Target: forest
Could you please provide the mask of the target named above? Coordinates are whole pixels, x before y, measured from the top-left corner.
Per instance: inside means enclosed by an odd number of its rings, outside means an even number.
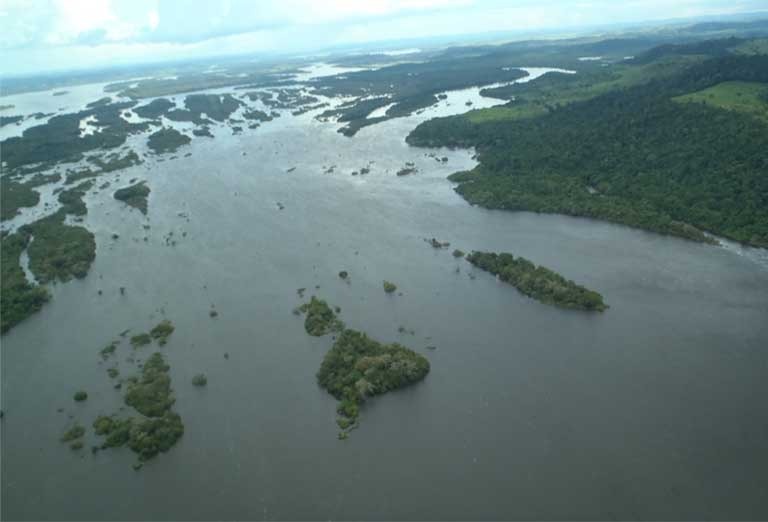
[[[623,85],[588,99],[549,106],[546,113],[526,118],[519,117],[484,119],[469,115],[430,120],[416,128],[407,139],[409,144],[419,146],[477,147],[480,164],[474,170],[453,175],[457,192],[471,203],[490,208],[555,213],[595,218],[699,241],[711,241],[704,231],[752,245],[768,247],[768,124],[757,116],[701,103],[682,102],[672,99],[729,81],[768,83],[768,56],[733,54],[697,61],[682,60],[673,75],[668,72],[644,83],[627,87]],[[506,107],[514,107],[518,100],[512,100]],[[536,88],[534,82],[522,89]]]
[[[473,252],[465,258],[471,263],[479,268],[497,276],[503,281],[516,287],[521,293],[545,303],[567,308],[603,312],[609,307],[603,302],[602,295],[566,279],[559,274],[545,267],[536,265],[532,262],[522,257],[515,258],[512,254],[506,253],[499,254],[484,252]]]

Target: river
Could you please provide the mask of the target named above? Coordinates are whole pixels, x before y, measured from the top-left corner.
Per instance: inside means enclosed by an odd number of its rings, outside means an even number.
[[[88,195],[85,225],[97,235],[97,257],[87,278],[52,287],[52,302],[2,338],[2,518],[31,520],[426,519],[753,519],[768,516],[768,415],[764,404],[768,391],[768,263],[759,255],[743,255],[743,249],[705,245],[587,219],[487,210],[471,206],[454,193],[446,175],[473,166],[472,152],[408,148],[403,139],[418,122],[462,105],[471,93],[461,93],[425,113],[364,128],[351,140],[335,132],[338,125],[287,115],[248,133],[196,140],[173,161],[152,161],[112,174],[113,188]],[[114,412],[121,404],[121,393],[113,389],[98,352],[122,330],[146,331],[165,316],[177,327],[163,353],[170,363],[176,406],[187,428],[179,444],[135,472],[129,450],[75,453],[57,440],[74,419],[88,426],[98,414]],[[335,400],[316,385],[315,374],[332,339],[309,337],[291,310],[302,302],[295,290],[302,287],[340,307],[346,324],[384,342],[400,342],[427,356],[433,370],[421,384],[368,401],[348,441],[336,440]],[[528,258],[603,294],[611,308],[602,315],[563,310],[538,303],[451,255],[451,249],[508,251]],[[146,179],[151,189],[148,218],[112,199],[112,190],[133,178]],[[116,350],[121,374],[136,373],[126,342]],[[192,387],[190,378],[201,371],[209,377],[206,389]],[[384,295],[383,280],[395,281],[403,295]],[[449,250],[434,250],[423,238],[451,241]],[[420,172],[400,178],[394,173],[411,161]],[[87,389],[89,400],[75,404],[71,394]],[[348,284],[337,277],[340,269],[350,272]],[[89,428],[86,447],[98,442]],[[351,176],[368,165],[370,174]],[[208,317],[213,304],[220,316]]]

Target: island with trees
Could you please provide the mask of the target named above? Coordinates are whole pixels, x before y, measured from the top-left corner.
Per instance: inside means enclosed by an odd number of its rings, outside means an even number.
[[[331,349],[325,356],[317,375],[318,384],[339,400],[337,424],[341,429],[339,438],[346,438],[350,429],[355,428],[361,405],[367,398],[386,393],[420,381],[429,373],[430,365],[426,358],[399,344],[382,344],[355,330],[346,329],[341,334]]]
[[[144,181],[137,183],[117,190],[113,195],[114,199],[121,201],[132,207],[136,208],[146,216],[148,209],[147,199],[151,191]]]
[[[500,254],[475,251],[465,257],[469,262],[481,269],[496,275],[501,280],[514,286],[522,293],[543,303],[567,308],[601,312],[605,311],[609,306],[604,303],[602,295],[566,279],[559,274],[545,267],[536,265],[527,259],[507,253]]]

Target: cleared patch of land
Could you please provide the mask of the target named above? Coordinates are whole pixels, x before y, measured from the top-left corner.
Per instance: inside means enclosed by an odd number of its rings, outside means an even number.
[[[710,106],[739,112],[751,115],[768,123],[768,83],[731,81],[721,83],[700,91],[673,98],[676,102],[701,103]]]

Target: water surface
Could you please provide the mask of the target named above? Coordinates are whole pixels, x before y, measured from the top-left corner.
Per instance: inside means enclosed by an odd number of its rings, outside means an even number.
[[[487,210],[471,206],[454,193],[446,175],[474,166],[470,151],[428,151],[407,147],[403,138],[420,120],[463,107],[464,93],[426,113],[365,128],[351,140],[335,132],[337,125],[286,115],[250,133],[196,140],[173,161],[154,160],[110,176],[114,187],[88,195],[85,225],[97,235],[97,258],[86,279],[53,286],[53,301],[2,339],[2,518],[31,520],[180,519],[370,519],[761,518],[768,517],[768,417],[764,406],[768,390],[768,265],[762,255],[742,255],[738,248],[713,247],[586,219]],[[178,328],[164,349],[186,433],[178,445],[135,473],[128,450],[75,453],[57,441],[73,418],[87,425],[99,414],[117,410],[122,395],[113,388],[97,352],[122,330],[145,331],[165,316]],[[336,440],[335,400],[316,385],[315,374],[332,339],[309,337],[291,310],[301,302],[295,291],[301,286],[341,307],[345,323],[383,342],[399,341],[428,357],[433,369],[423,383],[370,401],[362,410],[360,427],[345,441]],[[602,293],[611,307],[604,315],[562,310],[535,302],[450,254],[453,248],[514,252]],[[134,178],[148,180],[151,190],[148,218],[112,199],[112,190]],[[123,375],[137,371],[126,343],[116,353]],[[423,241],[432,237],[451,242],[450,250],[435,250]],[[403,295],[385,296],[381,280],[395,281]],[[189,381],[199,371],[209,376],[206,389],[194,388]],[[396,177],[406,161],[416,163],[418,174]],[[71,394],[82,387],[91,397],[76,405]],[[338,278],[340,269],[350,272],[349,285]],[[415,335],[397,333],[399,326],[415,330]],[[369,175],[351,175],[370,164]],[[221,315],[207,317],[212,304]],[[445,164],[428,155],[449,157]],[[89,432],[87,446],[98,442]]]

